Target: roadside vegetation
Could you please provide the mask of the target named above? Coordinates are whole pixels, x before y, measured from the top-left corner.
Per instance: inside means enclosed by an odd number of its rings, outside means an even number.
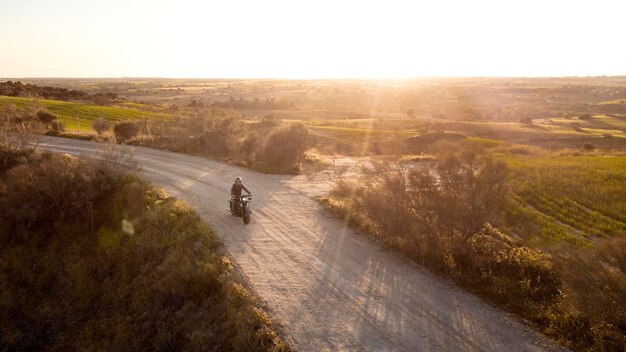
[[[9,123],[20,124],[33,133],[94,140],[114,140],[121,143],[140,145],[205,156],[268,173],[294,174],[300,171],[305,150],[312,145],[309,130],[300,124],[284,125],[274,115],[268,115],[256,120],[248,120],[233,112],[199,107],[181,112],[189,116],[175,115],[173,116],[136,109],[107,106],[87,105],[80,103],[8,97],[0,97],[0,116]]]
[[[271,116],[267,116],[259,120],[245,120],[231,112],[216,110],[198,109],[190,117],[180,118],[173,118],[169,121],[160,125],[147,125],[151,135],[135,139],[130,143],[187,153],[206,156],[267,173],[294,174],[300,171],[306,149],[311,145],[309,131],[303,124],[296,124],[284,126]]]
[[[288,351],[288,347],[276,333],[274,324],[242,281],[218,239],[189,207],[132,175],[132,157],[107,151],[103,160],[79,159],[73,156],[38,153],[29,144],[3,143],[0,149],[0,296],[0,350],[152,350],[185,351]]]
[[[496,156],[468,141],[460,144],[439,144],[433,150],[437,162],[427,162],[418,167],[409,167],[398,157],[389,157],[374,162],[373,168],[357,183],[338,177],[336,190],[320,200],[326,208],[352,225],[361,229],[384,244],[417,262],[504,307],[533,321],[547,334],[557,339],[566,346],[578,350],[621,351],[626,344],[626,231],[620,210],[626,203],[623,193],[626,182],[625,157],[596,157],[536,158]]]

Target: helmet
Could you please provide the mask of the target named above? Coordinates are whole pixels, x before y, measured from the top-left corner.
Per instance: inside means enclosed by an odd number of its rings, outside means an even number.
[[[242,182],[242,178],[239,176],[238,175],[235,179],[235,182]]]

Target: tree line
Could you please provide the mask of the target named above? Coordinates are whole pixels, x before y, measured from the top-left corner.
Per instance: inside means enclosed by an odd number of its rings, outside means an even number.
[[[109,103],[118,99],[117,94],[109,92],[107,93],[102,93],[90,94],[82,90],[75,90],[58,87],[34,85],[34,84],[23,83],[19,81],[7,81],[5,82],[0,82],[0,95],[18,97],[24,97],[24,96],[67,101],[72,100],[79,100],[88,101],[103,105]]]

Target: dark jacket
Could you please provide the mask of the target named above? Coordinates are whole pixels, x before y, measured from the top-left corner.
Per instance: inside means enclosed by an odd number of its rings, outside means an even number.
[[[249,195],[251,192],[242,184],[238,184],[234,183],[231,188],[231,195],[234,195],[238,197],[241,196],[242,190],[242,189],[246,191]]]

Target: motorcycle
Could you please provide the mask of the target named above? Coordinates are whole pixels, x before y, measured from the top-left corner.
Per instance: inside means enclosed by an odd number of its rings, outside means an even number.
[[[228,211],[234,216],[241,217],[245,225],[249,224],[250,220],[251,212],[249,204],[252,199],[252,194],[247,195],[241,195],[238,200],[234,195],[229,202],[229,207]]]

